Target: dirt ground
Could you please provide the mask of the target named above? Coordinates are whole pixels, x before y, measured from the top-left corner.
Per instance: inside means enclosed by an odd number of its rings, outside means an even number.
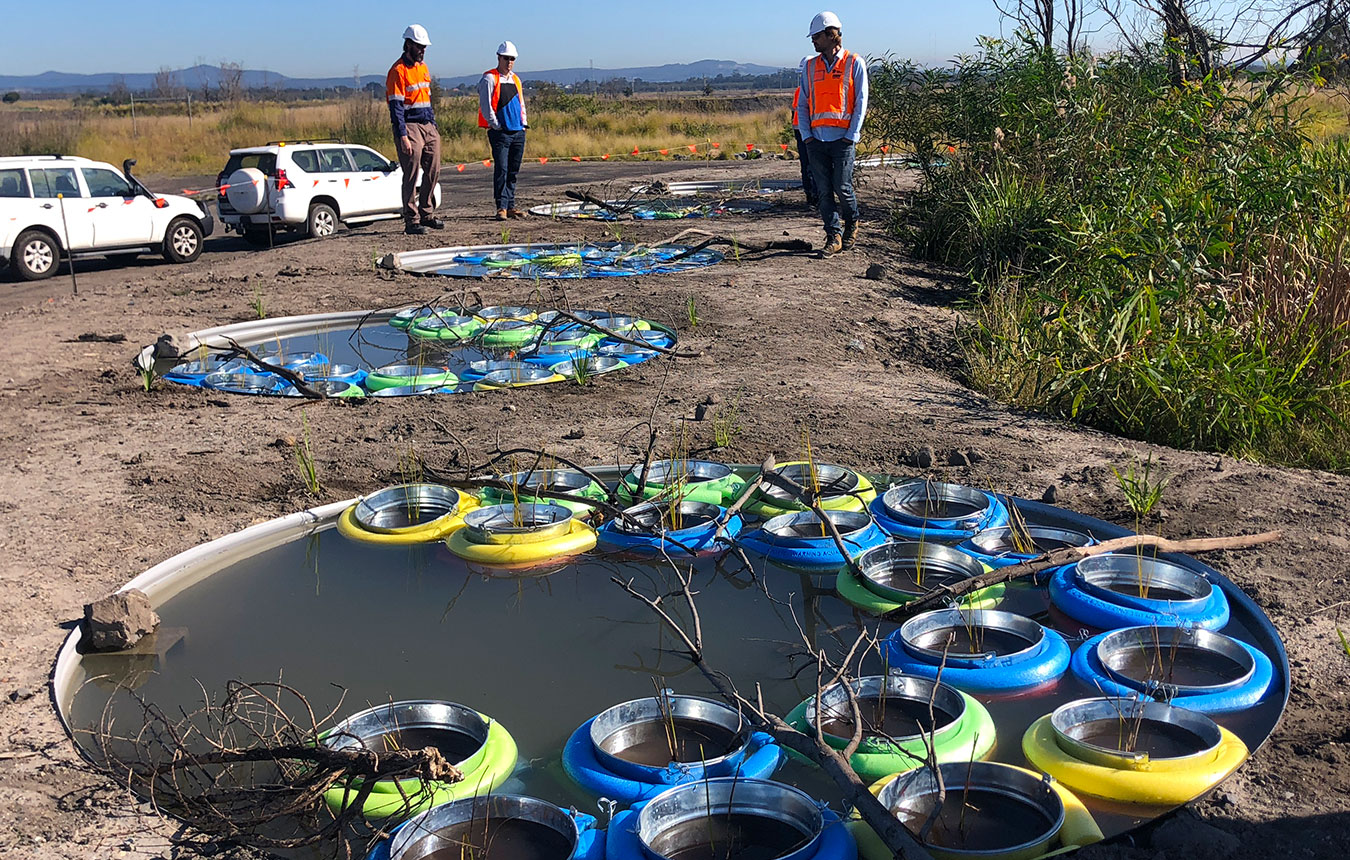
[[[440,428],[452,430],[476,458],[496,446],[539,445],[586,463],[630,462],[646,439],[638,425],[653,411],[664,427],[704,402],[736,427],[731,447],[708,454],[745,463],[799,453],[804,426],[819,459],[881,472],[916,473],[914,454],[932,448],[940,477],[1039,498],[1052,486],[1059,505],[1132,526],[1111,470],[1150,456],[1171,479],[1160,514],[1145,527],[1175,538],[1282,530],[1283,540],[1254,551],[1205,557],[1254,597],[1286,638],[1294,681],[1288,709],[1274,737],[1220,790],[1171,822],[1123,843],[1090,849],[1084,856],[1134,858],[1343,857],[1350,840],[1350,661],[1337,644],[1336,616],[1350,616],[1346,561],[1350,541],[1350,478],[1139,444],[1002,407],[957,382],[960,279],[907,257],[882,228],[889,209],[913,179],[897,170],[877,170],[861,189],[865,222],[859,250],[827,261],[793,253],[746,259],[680,275],[574,281],[555,286],[574,306],[620,309],[674,325],[697,358],[661,362],[578,386],[354,404],[332,401],[306,409],[327,502],[396,481],[398,452],[413,444],[431,465],[455,462],[461,450]],[[65,276],[34,285],[0,280],[0,460],[7,464],[0,497],[0,793],[0,858],[177,857],[175,823],[157,817],[82,764],[57,720],[47,684],[54,655],[87,601],[105,595],[162,558],[251,524],[310,506],[284,440],[300,433],[301,415],[294,402],[214,395],[161,383],[145,394],[129,359],[159,335],[250,319],[259,294],[270,317],[424,302],[466,285],[407,275],[380,277],[371,261],[390,250],[502,241],[492,220],[488,170],[446,178],[446,231],[409,238],[392,222],[258,251],[217,229],[200,261],[180,268],[157,260],[80,264],[78,296]],[[520,184],[524,203],[557,201],[565,188],[652,176],[669,178],[792,177],[795,163],[527,165]],[[818,220],[794,198],[775,216],[719,219],[714,228],[755,241],[790,236],[821,242]],[[534,219],[510,224],[512,242],[599,237],[604,224]],[[486,304],[522,304],[533,283],[468,282]],[[686,223],[627,224],[623,238],[669,237]],[[201,184],[202,177],[155,177],[151,185],[165,191]],[[712,420],[690,421],[695,447],[712,444]],[[126,336],[122,343],[80,341],[85,333]],[[945,466],[957,453],[978,461],[974,466]]]

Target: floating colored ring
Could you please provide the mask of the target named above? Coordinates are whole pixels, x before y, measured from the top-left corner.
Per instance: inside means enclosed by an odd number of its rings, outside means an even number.
[[[559,536],[530,542],[490,543],[475,543],[468,535],[468,529],[462,528],[452,534],[446,541],[447,548],[457,556],[472,562],[488,565],[532,565],[587,552],[595,547],[597,539],[595,529],[579,520],[571,520],[566,532]]]
[[[1007,694],[1031,689],[1058,680],[1069,667],[1070,648],[1061,634],[1022,616],[995,610],[945,609],[920,614],[909,619],[885,640],[884,656],[891,670],[941,680],[963,691],[981,694]],[[919,646],[924,636],[953,626],[993,630],[1028,645],[1012,653],[1000,654],[993,650],[982,653],[958,653]]]
[[[713,504],[687,500],[662,502],[646,502],[626,508],[625,513],[645,527],[639,530],[618,519],[609,520],[598,529],[598,542],[607,546],[625,551],[677,555],[700,554],[725,551],[735,541],[743,529],[743,520],[739,514],[734,514],[724,523],[720,522],[727,511],[723,508]],[[677,504],[683,516],[701,519],[696,525],[666,528],[670,518],[668,511]]]
[[[985,529],[1006,526],[1009,520],[1008,507],[996,495],[964,486],[940,482],[912,481],[886,490],[871,503],[870,509],[879,526],[889,534],[916,540],[958,541],[966,539]],[[937,516],[926,513],[935,501],[940,507]],[[951,510],[945,516],[940,506],[949,506]],[[906,510],[920,505],[923,510]]]
[[[483,330],[486,324],[475,316],[451,314],[444,316],[429,316],[421,318],[411,324],[406,331],[413,337],[424,340],[461,341],[470,339]]]
[[[364,387],[373,392],[389,388],[422,386],[426,385],[451,386],[458,384],[458,377],[446,368],[420,365],[395,364],[384,366],[368,373]]]
[[[818,501],[823,510],[864,511],[869,503],[876,498],[876,490],[866,476],[854,470],[830,464],[815,464],[804,461],[791,461],[780,465],[773,471],[791,478],[798,484],[807,487],[817,486],[822,489]],[[772,485],[766,487],[761,483],[751,496],[745,507],[747,513],[766,519],[786,513],[807,510],[809,507],[794,499],[784,490]]]
[[[441,539],[464,527],[464,515],[480,505],[477,499],[456,489],[432,484],[406,484],[386,488],[360,500],[342,512],[337,519],[337,531],[345,537],[363,542],[390,545],[401,545],[430,542]],[[406,526],[388,526],[380,524],[391,520],[413,518],[404,513],[420,514],[424,510],[431,513],[442,512],[428,521]]]
[[[895,602],[882,597],[869,590],[852,572],[849,568],[845,567],[837,573],[835,583],[835,589],[840,598],[855,607],[874,615],[882,615],[900,608],[904,603]],[[993,609],[1001,603],[1006,589],[1006,584],[999,583],[964,596],[959,603],[961,607],[971,609]]]
[[[670,494],[682,499],[726,506],[730,505],[743,492],[746,482],[729,467],[712,461],[687,460],[659,460],[648,464],[646,472],[647,480],[642,489],[642,498],[649,499],[657,495]],[[616,489],[619,500],[632,504],[636,499],[642,465],[637,465],[622,477]]]
[[[1075,651],[1069,667],[1075,676],[1105,696],[1138,697],[1166,702],[1186,709],[1209,714],[1237,712],[1258,705],[1269,690],[1273,679],[1273,664],[1265,654],[1247,643],[1221,633],[1199,629],[1159,627],[1119,628],[1084,641]],[[1161,654],[1176,655],[1176,642],[1159,640],[1180,640],[1184,642],[1209,644],[1209,640],[1217,639],[1230,649],[1237,649],[1251,661],[1250,671],[1236,683],[1209,688],[1177,685],[1161,679],[1155,682],[1133,678],[1105,667],[1098,650],[1107,640],[1121,637],[1138,638],[1137,647],[1156,650]],[[1160,675],[1166,670],[1159,666]]]
[[[1081,847],[1101,841],[1105,837],[1091,813],[1079,798],[1052,778],[1049,785],[1064,805],[1065,819],[1054,841],[1052,850],[1036,855],[1032,860],[1058,855],[1068,849]],[[893,854],[871,827],[856,815],[847,825],[855,838],[861,860],[892,860]],[[900,774],[886,776],[869,786],[869,791],[876,796]],[[930,846],[926,846],[936,859],[952,856]],[[1042,779],[1042,774],[1012,765],[1007,766]],[[992,860],[999,854],[979,854]],[[969,857],[972,852],[963,852],[960,857]]]
[[[813,511],[794,511],[775,516],[750,533],[742,535],[739,542],[743,547],[767,558],[774,563],[790,567],[825,568],[844,566],[846,561],[834,539]],[[849,510],[825,510],[825,514],[836,526],[847,549],[853,556],[889,540],[866,513]]]
[[[1071,567],[1059,568],[1049,580],[1049,595],[1055,607],[1084,624],[1103,630],[1140,626],[1193,626],[1212,630],[1222,628],[1230,619],[1230,606],[1221,588],[1211,586],[1208,594],[1203,601],[1173,601],[1164,599],[1134,598],[1127,603],[1089,593],[1079,586],[1082,561]],[[1209,582],[1200,574],[1193,574],[1197,579]]]
[[[862,779],[871,780],[923,766],[926,762],[930,742],[939,762],[983,760],[993,752],[997,739],[996,726],[987,708],[969,695],[949,685],[927,678],[886,675],[888,696],[916,701],[942,703],[941,710],[957,719],[930,732],[916,732],[908,736],[872,737],[864,736],[849,763]],[[815,730],[811,717],[816,697],[809,697],[788,714],[785,721],[804,734],[813,735]],[[866,676],[851,682],[857,695],[864,698],[871,692],[878,699],[882,676]],[[842,750],[848,745],[848,739],[825,732],[823,737],[831,747]],[[843,688],[836,685],[824,691],[823,696],[830,696],[833,690]]]
[[[484,347],[492,348],[517,347],[537,339],[543,330],[541,326],[531,321],[516,319],[507,319],[491,322],[481,334],[479,340]]]
[[[580,813],[575,810],[564,810],[555,806],[558,812],[571,818],[577,830],[576,845],[566,860],[604,860],[605,831],[598,828],[598,821],[592,816]],[[424,818],[433,816],[443,809],[443,804],[421,813],[394,828],[388,837],[377,843],[366,856],[365,860],[391,860],[391,851],[404,827],[433,830],[437,827]],[[547,802],[532,798],[504,794],[489,796],[506,802],[527,801],[542,804]],[[466,798],[453,803],[470,803],[475,798]]]
[[[579,471],[571,469],[539,469],[528,472],[514,472],[502,476],[502,480],[516,486],[516,493],[497,487],[485,487],[481,494],[484,503],[496,505],[521,503],[559,505],[579,514],[587,514],[595,508],[581,501],[539,497],[531,494],[532,490],[553,490],[586,499],[604,501],[609,497],[606,489]]]
[[[1022,745],[1024,756],[1032,766],[1048,774],[1076,793],[1120,802],[1170,806],[1187,803],[1215,786],[1241,765],[1248,755],[1247,747],[1238,737],[1226,728],[1210,723],[1217,732],[1219,741],[1202,753],[1176,758],[1155,758],[1116,767],[1084,759],[1061,748],[1058,733],[1052,725],[1052,714],[1034,721],[1023,736]],[[1116,699],[1122,707],[1169,708],[1159,703]],[[1203,715],[1175,708],[1198,719],[1207,720]],[[1057,712],[1082,704],[1075,702],[1060,707]]]

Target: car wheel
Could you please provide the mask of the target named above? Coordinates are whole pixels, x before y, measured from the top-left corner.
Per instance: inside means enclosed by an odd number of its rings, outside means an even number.
[[[60,248],[56,241],[48,234],[39,230],[30,230],[21,233],[15,244],[12,265],[19,277],[24,280],[33,281],[39,280],[52,276],[60,265]]]
[[[199,257],[203,249],[203,234],[199,223],[192,218],[182,217],[171,222],[165,234],[163,254],[168,261],[180,264],[194,261]]]
[[[336,232],[338,224],[338,216],[334,209],[326,203],[315,203],[310,207],[307,223],[307,231],[309,236],[313,238],[326,238]]]

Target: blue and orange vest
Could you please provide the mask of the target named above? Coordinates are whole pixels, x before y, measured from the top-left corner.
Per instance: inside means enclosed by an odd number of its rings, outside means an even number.
[[[499,125],[507,129],[507,123],[502,116],[503,110],[510,107],[511,102],[521,98],[523,88],[520,79],[514,72],[510,73],[508,79],[515,89],[508,99],[506,105],[500,104],[502,84],[502,76],[495,67],[488,70],[483,74],[492,76],[493,82],[490,104],[493,111],[498,114]],[[489,123],[480,108],[478,119],[479,128],[489,128]]]

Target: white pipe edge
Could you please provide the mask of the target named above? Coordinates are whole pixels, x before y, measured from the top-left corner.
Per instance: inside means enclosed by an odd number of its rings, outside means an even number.
[[[373,310],[334,312],[258,320],[212,327],[187,334],[189,349],[204,346],[217,349],[229,348],[228,338],[245,346],[257,345],[272,339],[308,334],[321,333],[362,323],[385,323],[403,307]]]
[[[364,497],[358,497],[290,514],[243,529],[188,549],[149,568],[118,589],[120,593],[134,588],[146,594],[152,606],[159,607],[178,594],[213,574],[246,558],[331,526],[339,514]],[[69,733],[71,729],[68,710],[77,688],[77,671],[81,656],[77,650],[82,638],[82,625],[77,625],[71,632],[58,653],[51,676],[52,694],[58,716]]]

